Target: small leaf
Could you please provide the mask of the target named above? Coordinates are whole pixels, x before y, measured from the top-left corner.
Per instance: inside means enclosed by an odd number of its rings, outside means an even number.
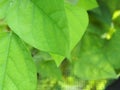
[[[55,54],[51,54],[51,56],[55,62],[57,66],[61,66],[60,65],[65,58],[65,57]]]

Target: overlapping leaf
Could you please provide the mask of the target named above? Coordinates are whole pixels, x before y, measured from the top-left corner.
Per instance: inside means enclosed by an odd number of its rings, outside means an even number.
[[[67,3],[65,5],[66,9],[65,7],[67,19],[68,20],[68,24],[70,36],[70,51],[72,51],[72,50],[80,40],[82,37],[87,27],[88,23],[88,16],[86,10],[83,9],[76,6],[71,5]],[[64,57],[56,55],[52,55],[55,60],[58,66],[60,63],[61,63],[64,58]],[[84,15],[84,19],[83,17]]]
[[[1,18],[5,19],[8,24],[17,35],[18,35],[25,41],[31,45],[43,51],[46,51],[52,53],[58,54],[64,56],[68,56],[70,53],[71,48],[70,41],[71,43],[70,39],[74,40],[72,41],[74,45],[72,47],[76,44],[79,39],[80,41],[81,36],[85,30],[86,27],[88,23],[88,20],[86,12],[84,10],[73,7],[67,6],[67,9],[64,5],[64,1],[62,0],[53,0],[51,1],[47,0],[41,1],[43,0],[21,0],[23,1],[15,0],[4,0],[0,2],[0,10],[2,14]],[[74,32],[76,36],[77,37],[73,38],[74,34],[72,37],[70,34]],[[76,16],[80,18],[77,20]],[[83,18],[81,18],[81,16],[86,16]],[[70,36],[72,38],[69,38],[69,37]],[[80,26],[80,28],[77,27]],[[74,30],[75,30],[76,30],[75,33]],[[65,10],[66,8],[66,12]],[[59,45],[59,49],[58,47]]]
[[[3,0],[3,2],[0,2],[0,11],[4,11],[3,6],[4,7],[8,7],[5,11],[6,11],[4,14],[4,18],[3,18],[17,35],[18,35],[25,41],[31,45],[41,50],[45,51],[59,54],[65,56],[67,56],[69,47],[69,31],[68,33],[66,18],[63,5],[65,5],[64,4],[63,0],[51,0],[53,1],[45,0],[24,0]],[[33,3],[36,2],[38,3]],[[59,49],[58,47],[59,45]]]
[[[70,52],[72,50],[79,41],[83,35],[87,27],[88,23],[88,16],[86,10],[83,9],[76,6],[71,6],[73,5],[66,4],[66,13],[68,21],[69,30],[70,34]]]

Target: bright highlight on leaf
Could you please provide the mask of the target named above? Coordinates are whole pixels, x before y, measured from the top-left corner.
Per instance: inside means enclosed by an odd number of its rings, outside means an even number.
[[[118,10],[114,12],[112,19],[114,20],[120,16],[120,10]]]

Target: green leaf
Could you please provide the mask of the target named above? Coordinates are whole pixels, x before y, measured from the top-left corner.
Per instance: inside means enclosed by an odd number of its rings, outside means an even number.
[[[66,7],[65,11],[66,9],[66,14],[68,22],[69,29],[70,35],[70,51],[72,51],[72,50],[81,39],[84,33],[85,32],[88,25],[88,15],[86,11],[86,10],[83,9],[76,6],[71,5],[66,3]]]
[[[106,43],[106,46],[104,48],[104,52],[103,52],[107,58],[110,64],[116,69],[120,69],[120,63],[119,65],[120,61],[120,54],[119,56],[120,50],[120,41],[119,43],[120,35],[120,28],[116,28],[116,32],[115,32],[109,42],[108,40]]]
[[[24,41],[37,48],[43,51],[60,55],[69,57],[70,51],[76,44],[80,39],[83,34],[88,23],[88,19],[86,11],[82,9],[80,9],[76,7],[72,7],[67,5],[65,8],[64,3],[64,1],[62,0],[53,0],[49,4],[49,0],[45,0],[43,1],[39,0],[35,0],[29,1],[31,0],[27,0],[17,1],[19,0],[11,1],[5,0],[4,4],[0,3],[1,7],[8,7],[5,13],[6,13],[4,16],[5,19],[8,24],[16,34],[20,36]],[[1,8],[0,8],[1,11],[5,9]],[[76,37],[74,38],[73,36],[75,35]],[[76,33],[73,31],[76,30]],[[81,17],[86,16],[83,18]],[[69,43],[73,42],[72,43],[72,44]],[[70,35],[70,39],[69,37]],[[59,49],[58,47],[59,45]]]
[[[17,89],[22,90],[34,90],[36,89],[36,85],[37,81],[35,66],[33,62],[29,52],[27,51],[25,46],[23,42],[14,34],[11,32],[8,33],[4,32],[0,32],[0,90],[19,90]]]
[[[88,80],[93,79],[98,79],[113,78],[117,78],[117,76],[112,65],[111,64],[110,62],[109,64],[109,59],[111,58],[116,64],[116,62],[119,63],[116,61],[114,60],[118,59],[120,58],[114,58],[117,56],[112,55],[114,50],[113,50],[111,54],[110,51],[111,53],[112,48],[114,49],[114,47],[113,47],[109,48],[110,50],[107,49],[108,45],[112,46],[110,45],[112,44],[106,44],[109,43],[105,40],[101,38],[102,32],[102,30],[97,27],[90,25],[88,28],[88,29],[85,35],[82,40],[73,51],[73,57],[72,57],[75,62],[74,71],[75,75],[76,75],[82,79]],[[107,56],[106,57],[106,53],[108,53],[109,51],[110,54]],[[109,58],[107,57],[109,57],[111,57]]]
[[[17,35],[21,38],[26,42],[31,45],[39,49],[40,50],[52,53],[59,54],[64,56],[68,56],[69,52],[69,35],[66,17],[64,8],[64,4],[63,0],[52,0],[51,2],[48,0],[20,0],[3,0],[5,1],[4,6],[1,1],[0,3],[1,7],[5,7],[7,6],[8,8],[5,13],[4,18],[7,23]],[[0,8],[0,12],[1,10],[5,11],[4,10],[3,8]],[[59,49],[58,47],[59,45]]]
[[[98,39],[98,43],[101,39],[104,40],[104,39],[107,40],[103,42],[105,43],[101,43],[102,47],[100,49],[104,52],[102,52],[109,62],[115,69],[119,69],[120,67],[119,62],[120,64],[120,60],[119,60],[120,58],[119,53],[120,49],[119,45],[120,47],[120,43],[118,42],[120,37],[119,38],[120,30],[119,23],[120,19],[119,16],[116,20],[112,21],[112,16],[109,11],[108,7],[106,7],[104,3],[103,5],[101,0],[99,3],[100,3],[101,11],[102,11],[101,14],[96,13],[91,15],[93,25],[95,26],[93,27],[97,27],[97,30],[89,30],[96,34],[98,33],[99,34],[99,38],[100,37],[103,37]],[[100,34],[99,33],[100,31]],[[103,47],[105,48],[102,48]],[[117,53],[114,53],[115,52]]]
[[[55,62],[58,67],[59,67],[62,62],[65,58],[65,57],[55,54],[51,54],[51,56]]]
[[[71,5],[67,3],[66,2],[65,7],[66,12],[68,23],[70,35],[70,51],[72,51],[72,50],[77,44],[81,39],[87,27],[88,23],[88,16],[86,10],[83,9],[76,6]],[[57,65],[58,67],[64,59],[64,57],[59,55],[56,55],[52,54],[52,56],[55,61]]]
[[[41,1],[35,0],[30,1],[24,0],[22,3],[17,1],[9,2],[9,7],[6,17],[6,21],[15,33],[16,33],[25,41],[31,45],[43,51],[49,52],[55,54],[61,55],[59,61],[61,62],[64,57],[68,56],[69,53],[75,46],[79,41],[81,38],[88,24],[88,18],[87,13],[86,11],[75,6],[68,5],[66,4],[64,8],[64,2],[60,0],[57,1],[57,2],[54,0],[50,3],[54,3],[52,4],[49,3],[49,0],[45,0],[47,1],[41,3]],[[46,7],[44,6],[47,4],[48,4]],[[57,7],[57,8],[54,7],[58,6]],[[11,17],[15,16],[14,17],[14,18]],[[14,8],[17,7],[19,8]],[[84,15],[84,19],[83,17]],[[33,27],[34,25],[34,29]],[[69,40],[70,38],[70,42]],[[58,47],[59,45],[59,49]],[[70,45],[70,49],[69,47]],[[62,60],[61,58],[62,56]]]
[[[114,0],[109,0],[109,2],[105,0],[99,0],[99,2],[105,3],[109,8],[109,9],[111,12],[112,13],[116,10],[120,9],[120,4],[119,6],[120,0],[116,0],[112,1]]]
[[[58,68],[53,60],[49,61],[41,61],[41,62],[38,67],[38,72],[39,72],[41,76],[46,77],[53,79],[62,80],[62,75],[59,68]]]
[[[79,0],[77,4],[78,6],[87,10],[88,10],[98,7],[98,5],[96,0]]]
[[[48,53],[42,52],[40,52],[34,56],[34,60],[36,64],[38,73],[39,73],[41,77],[45,77],[53,79],[61,80],[62,79],[62,75],[60,69],[59,69],[54,61],[54,59],[53,61],[51,57]]]

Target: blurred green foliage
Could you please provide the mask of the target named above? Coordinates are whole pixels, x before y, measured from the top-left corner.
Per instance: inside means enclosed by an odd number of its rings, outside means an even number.
[[[120,64],[119,66],[120,60],[120,54],[119,56],[120,50],[120,41],[119,43],[120,37],[120,4],[119,6],[120,1],[118,0],[92,0],[88,1],[84,0],[65,0],[68,2],[81,8],[88,10],[89,18],[89,25],[86,31],[86,32],[80,41],[74,49],[73,48],[72,55],[72,61],[67,60],[69,59],[64,59],[63,61],[58,68],[61,70],[63,81],[57,80],[56,81],[51,88],[55,87],[56,83],[59,88],[53,89],[46,89],[44,88],[43,90],[89,90],[104,90],[109,80],[115,79],[120,76],[119,75]],[[50,68],[48,63],[48,66],[45,65],[45,66]],[[47,72],[51,75],[51,72]],[[74,89],[72,89],[71,85],[72,87],[73,85]],[[54,80],[56,78],[53,78],[53,82]],[[51,67],[51,71],[53,70]],[[56,75],[58,74],[56,71]]]

